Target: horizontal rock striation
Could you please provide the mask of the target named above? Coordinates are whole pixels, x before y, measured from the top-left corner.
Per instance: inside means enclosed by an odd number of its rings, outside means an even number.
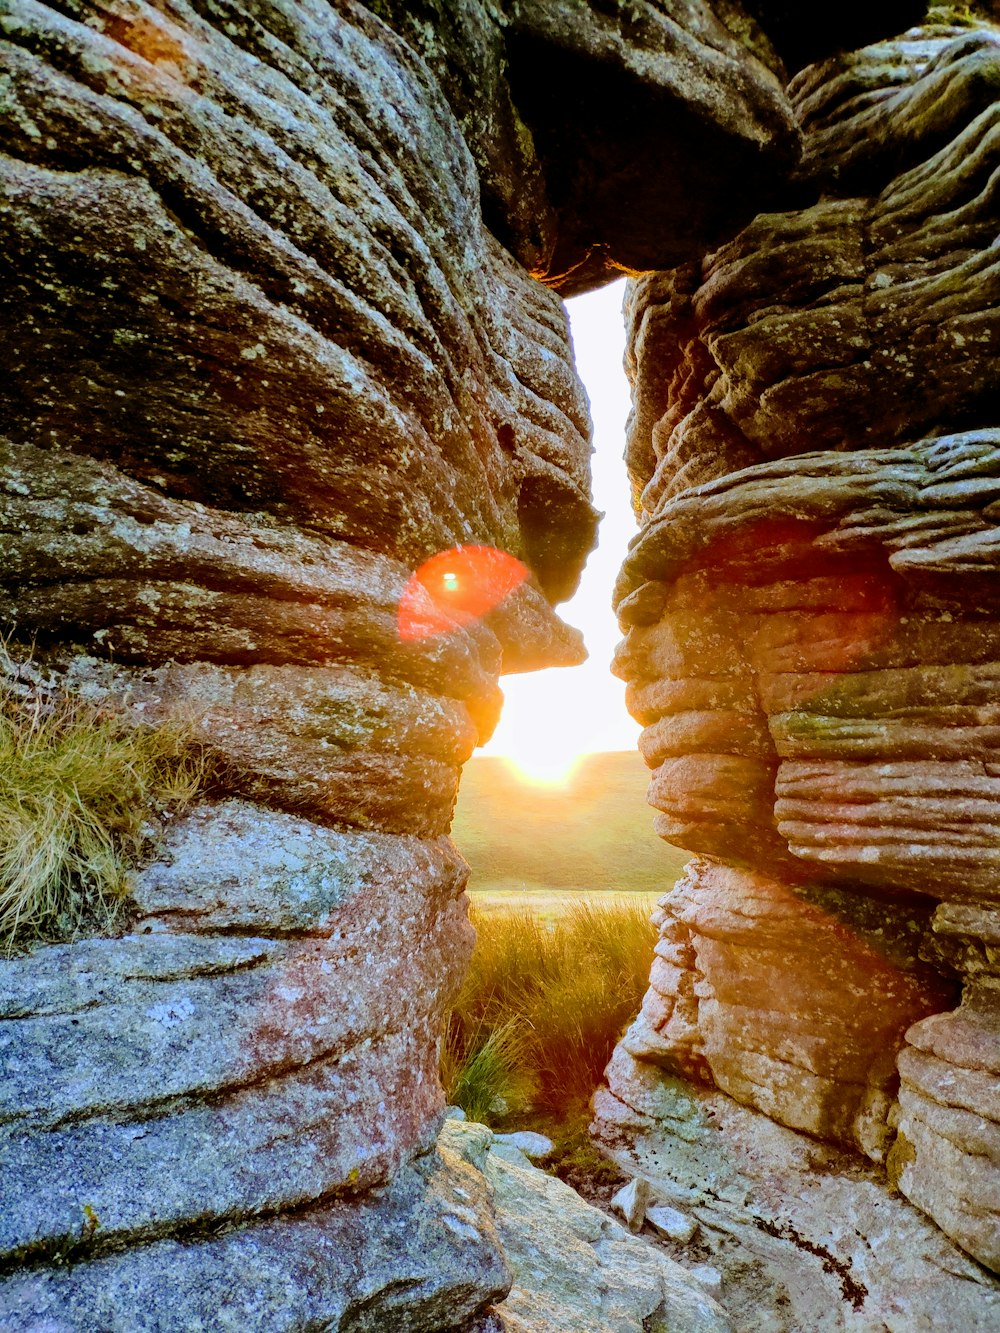
[[[0,1286],[0,1317],[9,1333],[34,1333],[41,1328],[87,1328],[97,1317],[110,1333],[186,1333],[200,1326],[229,1330],[272,1329],[278,1333],[318,1326],[362,1330],[392,1328],[404,1333],[461,1326],[489,1296],[501,1297],[512,1280],[496,1228],[488,1184],[459,1143],[445,1141],[402,1167],[380,1191],[322,1201],[321,1206],[264,1218],[254,1226],[157,1241],[123,1252],[109,1252],[82,1265],[78,1262],[18,1273]]]
[[[139,875],[134,895],[141,913],[128,936],[44,948],[26,959],[3,962],[3,1160],[13,1177],[34,1183],[5,1209],[0,1247],[4,1267],[72,1249],[80,1239],[84,1203],[100,1221],[82,1248],[94,1251],[190,1229],[289,1210],[346,1188],[356,1191],[381,1180],[410,1155],[430,1148],[440,1106],[435,1043],[447,998],[460,980],[471,936],[461,895],[466,868],[446,841],[320,829],[306,821],[230,800],[178,820],[163,842],[162,857]],[[379,879],[394,886],[378,920],[371,918],[370,885]]]
[[[464,1204],[462,1170],[433,1156],[444,1103],[437,1072],[438,1034],[471,950],[462,862],[446,839],[461,765],[496,720],[499,671],[580,660],[580,640],[550,609],[574,584],[596,529],[588,478],[589,420],[559,299],[533,280],[482,224],[478,172],[444,93],[418,53],[362,5],[17,4],[0,15],[3,104],[3,328],[11,362],[0,393],[0,622],[13,630],[6,676],[28,699],[66,690],[122,711],[138,725],[180,724],[211,757],[212,798],[150,832],[159,848],[133,884],[126,935],[43,947],[0,964],[3,1173],[27,1185],[8,1201],[0,1237],[0,1324],[122,1328],[186,1328],[224,1308],[232,1328],[453,1327],[505,1292],[510,1279],[482,1188]],[[525,576],[507,598],[479,589],[482,619],[412,600],[413,570],[439,551],[465,545],[502,550]]]
[[[930,913],[916,904],[887,912],[883,903],[820,885],[791,886],[774,876],[696,860],[660,906],[661,937],[639,1023],[624,1037],[624,1048],[633,1055],[707,1081],[791,1127],[860,1149],[875,1160],[883,1160],[892,1138],[888,1122],[897,1084],[895,1056],[910,1025],[950,1001],[953,988],[917,956]]]
[[[4,682],[30,705],[67,691],[120,711],[138,726],[179,725],[210,758],[211,788],[184,816],[149,821],[150,859],[134,876],[124,936],[44,945],[0,963],[0,1132],[5,1178],[24,1182],[0,1219],[0,1323],[13,1328],[370,1328],[458,1328],[502,1296],[510,1280],[483,1188],[435,1142],[444,1105],[436,1068],[438,1032],[470,951],[461,862],[445,840],[462,763],[496,722],[499,673],[578,661],[583,649],[551,607],[572,592],[597,528],[589,493],[589,416],[557,294],[597,283],[608,273],[648,262],[655,237],[675,233],[672,262],[697,253],[706,229],[721,237],[738,178],[741,223],[783,192],[800,143],[771,41],[741,13],[697,3],[615,10],[568,1],[560,6],[201,0],[15,0],[0,13],[2,320],[8,367],[0,388],[0,614]],[[457,546],[480,552],[481,582],[451,601],[417,573]]]
[[[897,1134],[888,1166],[900,1189],[990,1269],[1000,1270],[997,1217],[1000,1194],[1000,1058],[997,1039],[1000,987],[1000,915],[995,908],[947,902],[937,908],[932,924],[934,935],[930,948],[960,970],[966,980],[959,1009],[931,1016],[911,1028],[898,1060],[900,1083]]]
[[[615,277],[681,262],[728,236],[756,213],[795,196],[791,175],[800,153],[799,130],[785,94],[785,72],[920,20],[922,0],[887,0],[874,9],[855,0],[839,5],[835,20],[823,25],[786,0],[601,0],[446,0],[373,0],[372,8],[422,54],[446,91],[480,173],[484,214],[491,229],[530,272],[569,296]]]
[[[780,1123],[887,1161],[888,1180],[980,1263],[1000,1270],[1000,1214],[996,909],[1000,899],[998,718],[1000,429],[995,402],[997,102],[1000,32],[986,23],[940,21],[804,70],[789,85],[804,144],[797,209],[763,214],[707,258],[636,280],[628,298],[634,407],[627,456],[642,527],[624,563],[615,599],[626,636],[617,661],[642,733],[658,832],[700,857],[660,908],[661,938],[643,1011],[624,1041],[597,1119],[607,1139],[650,1118],[629,1095],[653,1067],[712,1085]]]
[[[30,706],[67,691],[119,711],[138,726],[181,725],[210,758],[211,788],[185,815],[147,825],[155,850],[134,877],[123,936],[49,944],[2,961],[0,1141],[6,1178],[23,1182],[0,1217],[0,1309],[5,1328],[104,1328],[435,1329],[468,1326],[511,1282],[485,1192],[459,1154],[435,1146],[444,1105],[436,1070],[438,1034],[470,949],[461,863],[445,840],[462,763],[496,721],[500,672],[579,661],[581,641],[551,609],[572,592],[597,529],[588,478],[589,417],[557,291],[582,290],[623,269],[687,262],[768,207],[789,206],[826,171],[820,139],[796,182],[801,133],[782,83],[788,20],[768,5],[528,3],[232,0],[12,0],[0,12],[0,300],[7,372],[0,383],[0,617],[4,682]],[[915,964],[884,1027],[937,1011]],[[474,587],[428,584],[436,558],[457,548]],[[954,356],[939,367],[972,416],[979,384]],[[647,1285],[653,1319],[669,1294],[656,1274]],[[718,1327],[716,1312],[696,1299],[692,1327]],[[755,440],[746,403],[731,430]]]

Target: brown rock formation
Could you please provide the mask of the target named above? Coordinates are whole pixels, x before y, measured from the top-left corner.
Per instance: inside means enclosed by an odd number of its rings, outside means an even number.
[[[569,295],[621,274],[680,261],[722,235],[787,190],[787,176],[798,155],[798,135],[784,95],[782,68],[769,37],[740,4],[692,0],[614,0],[511,0],[489,8],[472,0],[378,0],[374,6],[425,55],[447,88],[480,173],[489,226],[532,273]],[[879,31],[893,27],[888,15]]]
[[[110,702],[140,723],[181,718],[219,761],[217,791],[162,834],[154,861],[136,877],[127,936],[52,945],[3,963],[4,1171],[18,1185],[0,1221],[0,1321],[7,1328],[187,1329],[219,1319],[221,1282],[234,1328],[452,1328],[502,1293],[509,1279],[483,1190],[436,1143],[443,1102],[435,1070],[438,1033],[470,948],[461,865],[445,841],[461,764],[496,717],[499,672],[578,660],[581,645],[550,608],[572,590],[596,528],[588,491],[589,420],[559,299],[530,274],[570,288],[649,260],[651,235],[670,224],[679,260],[694,254],[705,226],[720,231],[731,179],[741,179],[740,222],[778,190],[798,140],[769,45],[698,2],[610,18],[605,6],[448,5],[109,0],[15,0],[0,12],[3,333],[8,367],[0,385],[0,612],[18,689],[67,689]],[[431,634],[400,625],[417,567],[453,546],[495,548],[524,565],[527,578],[481,617],[424,608]],[[654,182],[650,162],[664,140],[675,144],[673,169]],[[709,153],[682,216],[676,186]],[[551,59],[551,107],[536,74]]]
[[[890,1135],[886,1122],[896,1085],[895,1055],[911,1022],[949,1000],[951,988],[916,956],[928,912],[910,904],[888,913],[884,904],[836,889],[794,886],[765,874],[697,861],[664,902],[663,918],[668,934],[654,965],[640,1038],[646,1050],[626,1039],[626,1050],[674,1069],[695,1064],[692,1073],[707,1073],[719,1088],[788,1125],[832,1141],[854,1144],[876,1159],[884,1157]],[[686,966],[675,959],[679,930],[687,933]]]
[[[626,637],[618,660],[653,775],[649,793],[663,837],[704,857],[662,905],[662,939],[642,1017],[625,1040],[599,1108],[606,1136],[635,1121],[644,1061],[709,1082],[782,1124],[885,1157],[891,1182],[982,1264],[1000,1269],[1000,1030],[995,915],[1000,892],[997,810],[1000,775],[997,501],[1000,497],[1000,425],[996,413],[997,145],[1000,32],[987,25],[937,23],[803,71],[789,86],[804,141],[800,209],[762,215],[708,258],[634,282],[629,299],[634,403],[628,460],[643,526],[625,562],[616,598]],[[885,1320],[885,1291],[865,1309]]]
[[[436,1072],[438,1032],[472,944],[461,895],[466,869],[439,835],[447,831],[461,764],[496,716],[499,669],[578,659],[579,639],[553,616],[548,599],[572,586],[595,531],[588,493],[588,418],[558,298],[531,279],[482,225],[477,172],[441,89],[415,52],[363,6],[18,5],[4,12],[4,312],[11,373],[3,379],[0,616],[63,686],[122,704],[141,722],[180,716],[222,761],[220,799],[179,820],[134,888],[134,930],[122,940],[57,945],[5,964],[5,992],[16,997],[5,1032],[5,1174],[26,1184],[4,1213],[4,1327],[34,1327],[43,1314],[86,1327],[185,1329],[209,1317],[214,1266],[233,1263],[245,1327],[294,1328],[390,1316],[399,1283],[432,1293],[411,1301],[413,1328],[463,1320],[510,1281],[483,1197],[465,1219],[432,1155],[444,1103]],[[426,636],[400,634],[400,602],[413,569],[434,552],[472,542],[526,560],[536,575],[484,620]],[[171,1245],[198,1232],[177,1263],[178,1302],[164,1310],[148,1245]],[[398,1179],[398,1193],[366,1221],[328,1203]],[[48,1266],[66,1254],[98,1263],[75,1304]],[[317,1290],[302,1276],[252,1297],[267,1262],[323,1273]],[[330,1245],[358,1254],[362,1276],[317,1258]],[[376,1231],[401,1227],[425,1238],[388,1251]],[[251,1223],[238,1257],[220,1233]],[[260,1228],[259,1219],[296,1215],[297,1225]]]
[[[842,347],[840,316],[860,327],[873,301],[892,312],[895,356],[854,368],[886,408],[879,435],[893,482],[826,486],[786,465],[789,521],[753,541],[755,579],[745,580],[746,513],[705,492],[706,541],[723,547],[667,588],[651,437],[648,535],[630,560],[632,648],[651,721],[673,712],[682,663],[718,653],[726,671],[687,704],[692,745],[650,732],[668,817],[725,861],[733,818],[748,810],[756,831],[741,844],[771,872],[813,861],[828,871],[802,937],[802,956],[860,926],[854,955],[893,1001],[838,1037],[835,1020],[771,1014],[767,1051],[752,1046],[771,959],[743,991],[728,991],[741,926],[712,933],[738,872],[714,902],[674,919],[688,975],[713,937],[712,996],[683,992],[685,1060],[762,1100],[769,1060],[808,1041],[809,1077],[778,1100],[794,1120],[880,1150],[889,1095],[885,1058],[865,1062],[866,1044],[944,1007],[935,975],[916,961],[920,912],[908,898],[889,937],[889,962],[852,898],[865,833],[830,837],[825,806],[872,775],[868,757],[881,740],[825,721],[831,754],[819,747],[817,670],[833,694],[863,636],[867,670],[945,669],[969,745],[988,746],[983,667],[994,660],[988,611],[948,592],[950,574],[978,561],[990,566],[981,362],[955,349],[990,335],[982,241],[989,203],[966,199],[961,171],[946,204],[958,230],[912,222],[928,194],[920,173],[980,110],[989,46],[939,58],[932,85],[913,74],[923,60],[887,47],[891,78],[901,83],[888,139],[850,102],[869,157],[806,122],[811,151],[801,180],[790,179],[799,144],[778,51],[792,60],[802,33],[777,5],[396,0],[14,0],[0,11],[0,305],[8,371],[0,381],[0,620],[12,633],[5,667],[26,692],[73,691],[110,702],[139,723],[181,718],[219,761],[214,796],[160,832],[156,855],[135,878],[129,934],[41,947],[2,963],[4,1178],[17,1183],[0,1215],[0,1321],[5,1329],[464,1328],[510,1281],[481,1176],[439,1145],[437,1035],[471,943],[462,898],[464,871],[444,837],[462,763],[494,721],[500,673],[578,658],[579,642],[551,607],[571,591],[592,540],[587,414],[558,297],[614,272],[695,261],[772,206],[791,206],[843,165],[843,181],[906,180],[894,213],[866,213],[855,186],[818,207],[837,252],[818,279],[822,340],[793,321],[772,342],[777,367],[800,361],[816,393],[798,412],[818,434],[830,430],[827,407],[846,399],[825,350]],[[674,358],[697,418],[676,449],[699,472],[757,462],[764,437],[802,452],[782,404],[761,418],[766,369],[750,367],[765,276],[753,269],[755,226],[779,270],[781,213],[754,223],[718,272],[718,315],[696,310],[701,274],[646,280],[637,299],[672,290],[688,348]],[[937,795],[923,864],[957,895],[980,838],[970,820],[947,847],[938,806],[988,799],[992,777],[926,746],[923,706],[902,727],[925,763],[877,773],[900,830],[922,817],[925,786]],[[488,601],[488,614],[435,610],[417,587],[415,619],[434,632],[400,632],[415,570],[454,546],[496,548],[526,575],[516,590]],[[937,1216],[939,1177],[925,1147],[950,1125],[928,1060],[904,1069],[899,1180]],[[932,394],[948,393],[964,435],[912,447],[911,492],[938,497],[914,541],[912,493],[895,491],[903,432],[939,423]],[[899,359],[925,346],[928,312],[951,300],[932,385],[922,397]],[[863,881],[884,892],[912,889],[912,861],[890,839]],[[932,1057],[960,1065],[986,984],[970,992],[952,1035],[928,1036]],[[781,951],[788,888],[759,878],[759,913]],[[820,126],[838,123],[807,72],[798,90]],[[639,386],[640,420],[660,421],[662,387]],[[894,290],[915,263],[923,316]],[[742,740],[727,750],[705,736],[737,719]],[[832,511],[845,535],[829,553],[817,540]],[[718,395],[697,414],[704,371],[718,371]],[[795,738],[776,750],[768,719],[781,713]],[[769,812],[776,772],[791,842]],[[830,588],[849,587],[846,618],[829,617]],[[914,100],[929,86],[924,136],[912,132]],[[973,290],[942,291],[950,268],[969,274]],[[870,19],[855,12],[819,53]],[[674,597],[676,627],[649,629]]]

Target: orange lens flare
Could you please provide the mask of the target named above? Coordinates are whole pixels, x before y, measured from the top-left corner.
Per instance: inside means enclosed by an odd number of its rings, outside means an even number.
[[[465,626],[478,620],[496,607],[529,577],[529,570],[520,560],[494,547],[471,545],[454,547],[430,557],[409,578],[399,602],[398,631],[401,640],[412,641],[454,631],[457,626]]]

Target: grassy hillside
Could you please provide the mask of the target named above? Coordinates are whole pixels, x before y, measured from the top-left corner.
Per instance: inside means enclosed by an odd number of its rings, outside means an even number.
[[[636,752],[594,753],[583,761],[565,787],[540,786],[521,780],[503,758],[475,757],[465,766],[452,833],[455,842],[472,867],[470,890],[566,890],[666,892],[689,857],[655,837],[651,828],[653,813],[644,801],[649,772]]]

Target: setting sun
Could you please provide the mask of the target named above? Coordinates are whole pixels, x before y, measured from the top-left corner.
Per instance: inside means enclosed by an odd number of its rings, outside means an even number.
[[[589,558],[578,593],[558,610],[566,621],[582,629],[591,658],[581,666],[503,677],[505,702],[497,732],[480,753],[505,758],[524,781],[553,787],[568,784],[578,763],[588,754],[605,751],[635,751],[639,728],[624,709],[624,686],[609,673],[610,659],[620,635],[611,607],[611,591],[622,555],[636,527],[628,499],[620,450],[629,406],[628,386],[620,366],[625,341],[620,312],[622,288],[617,284],[568,302],[577,360],[590,394],[597,450],[592,460],[595,504],[606,513],[600,527],[600,546]],[[619,340],[614,351],[608,346],[613,335]],[[445,574],[454,570],[451,565],[441,568]]]
[[[583,757],[581,754],[551,754],[540,748],[537,752],[533,752],[527,747],[516,756],[507,756],[505,761],[510,770],[523,782],[540,786],[566,786],[572,778]]]

